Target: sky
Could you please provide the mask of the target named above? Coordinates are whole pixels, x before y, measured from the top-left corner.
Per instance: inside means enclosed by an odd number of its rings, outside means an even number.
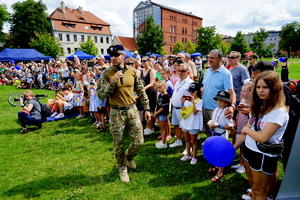
[[[300,5],[299,0],[154,0],[153,2],[181,10],[187,12],[191,12],[195,15],[203,18],[203,27],[216,26],[217,30],[217,33],[234,37],[239,30],[243,33],[255,32],[262,27],[268,30],[281,30],[281,27],[287,23],[295,21],[300,22]],[[66,6],[75,9],[82,5],[83,10],[89,11],[98,17],[111,25],[111,31],[113,36],[133,37],[132,24],[132,15],[133,9],[142,1],[138,0],[108,0],[64,0]],[[49,15],[58,7],[60,7],[61,0],[42,0],[46,5],[48,10],[46,11]],[[11,5],[18,0],[0,0],[0,2],[6,4],[9,12],[12,12]],[[6,33],[9,29],[9,25],[5,24],[3,28]]]

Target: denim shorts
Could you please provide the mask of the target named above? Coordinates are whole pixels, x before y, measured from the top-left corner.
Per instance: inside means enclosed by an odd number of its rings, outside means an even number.
[[[158,115],[159,122],[160,121],[167,121],[167,115]]]
[[[189,132],[191,134],[198,134],[199,130],[195,129],[189,130],[183,128],[181,129],[185,132]]]

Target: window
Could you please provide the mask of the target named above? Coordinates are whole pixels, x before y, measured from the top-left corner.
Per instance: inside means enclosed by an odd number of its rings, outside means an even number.
[[[70,41],[70,35],[68,34],[66,34],[66,41]]]
[[[100,37],[100,43],[103,43],[103,37]]]
[[[76,28],[75,27],[74,23],[73,25],[71,25],[72,28]]]
[[[101,49],[101,54],[104,54],[104,49]]]
[[[170,51],[172,54],[173,50],[172,47],[170,47]]]
[[[106,37],[106,43],[109,44],[109,37]]]
[[[99,27],[99,31],[102,31],[102,27]]]
[[[94,36],[94,42],[97,43],[97,36]]]
[[[196,26],[197,26],[197,22],[193,22],[193,25]]]
[[[170,27],[170,31],[172,34],[173,30],[173,27],[171,25]]]
[[[187,19],[182,19],[182,23],[188,24],[187,23]]]
[[[173,39],[171,36],[170,39],[171,44]]]
[[[77,42],[77,35],[75,33],[73,36],[74,42]]]
[[[62,34],[60,32],[58,35],[60,41],[64,40],[62,38]]]
[[[66,27],[64,28],[69,28],[69,25],[67,24],[63,25]]]
[[[272,38],[270,38],[270,41],[272,41]]]
[[[71,54],[71,48],[67,48],[68,55],[69,54]]]
[[[173,42],[176,42],[176,40],[174,36],[173,38]]]
[[[74,48],[75,53],[78,49],[79,48]]]
[[[274,41],[276,41],[276,38],[274,38]]]
[[[185,33],[187,36],[187,29],[185,29]]]
[[[176,33],[176,27],[174,25],[173,30],[173,32]]]
[[[184,43],[184,38],[182,38],[182,43]]]
[[[84,42],[85,40],[84,35],[81,35],[81,42]]]
[[[184,28],[182,28],[182,34],[184,34]]]

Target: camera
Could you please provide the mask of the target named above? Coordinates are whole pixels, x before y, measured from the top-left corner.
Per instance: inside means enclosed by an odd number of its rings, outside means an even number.
[[[186,100],[191,100],[191,96],[187,96],[183,95],[183,99]]]
[[[18,98],[14,98],[15,103],[16,102],[20,101],[21,98],[23,98],[23,102],[27,101],[26,100],[26,97],[24,96],[22,96]]]

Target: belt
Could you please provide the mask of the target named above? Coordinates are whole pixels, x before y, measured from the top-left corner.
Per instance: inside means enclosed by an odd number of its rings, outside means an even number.
[[[123,110],[129,110],[129,109],[134,107],[135,105],[136,107],[135,103],[127,106],[122,106],[110,105],[110,108],[114,109]]]
[[[181,109],[181,107],[173,107],[176,109]]]

